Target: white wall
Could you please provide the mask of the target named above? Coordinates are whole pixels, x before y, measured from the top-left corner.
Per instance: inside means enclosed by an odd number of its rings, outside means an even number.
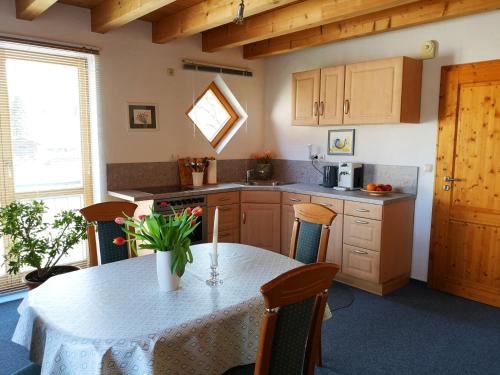
[[[307,160],[307,143],[313,143],[317,152],[326,153],[327,128],[291,127],[291,73],[316,68],[397,56],[418,56],[422,42],[430,39],[439,41],[439,55],[435,60],[424,61],[422,96],[421,123],[414,125],[379,125],[345,126],[356,129],[355,157],[344,158],[363,162],[396,165],[408,165],[421,167],[425,164],[434,164],[439,96],[440,66],[500,58],[500,10],[489,13],[452,20],[313,48],[282,56],[267,59],[265,63],[265,131],[266,147],[277,152],[280,157],[288,159]],[[412,277],[423,280],[427,280],[427,273],[434,172],[426,173],[420,171],[416,205],[412,273]],[[340,157],[326,157],[331,161],[338,161]]]
[[[226,82],[244,107],[247,101],[249,115],[248,128],[242,128],[218,158],[247,158],[254,150],[262,148],[263,138],[262,116],[263,112],[263,65],[261,61],[250,62],[242,59],[240,50],[236,49],[213,54],[201,53],[201,37],[197,36],[162,45],[152,44],[151,39],[151,23],[136,21],[106,34],[99,34],[90,32],[90,10],[57,3],[35,21],[24,21],[15,19],[15,0],[1,0],[0,5],[0,33],[14,34],[100,47],[101,83],[104,157],[107,163],[168,161],[173,157],[215,155],[207,141],[198,132],[194,138],[192,125],[185,119],[184,112],[193,101],[193,89],[196,96],[214,78],[213,74],[182,71],[181,59],[187,58],[229,65],[245,66],[253,70],[255,78],[243,78],[232,76],[224,76]],[[127,130],[127,101],[159,103],[159,132],[131,132]],[[175,68],[175,77],[166,76],[169,67]]]

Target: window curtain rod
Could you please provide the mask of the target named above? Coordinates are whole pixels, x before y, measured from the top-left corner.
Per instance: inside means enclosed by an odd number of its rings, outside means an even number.
[[[221,73],[249,77],[253,77],[253,73],[250,70],[243,68],[228,66],[214,64],[199,62],[191,60],[184,59],[182,61],[183,65],[183,69],[188,70],[195,70],[205,72]]]
[[[99,55],[99,49],[92,47],[83,46],[70,44],[61,42],[54,42],[37,39],[30,38],[26,37],[20,37],[2,34],[0,34],[0,42],[5,42],[36,46],[41,47],[57,49],[96,55]]]

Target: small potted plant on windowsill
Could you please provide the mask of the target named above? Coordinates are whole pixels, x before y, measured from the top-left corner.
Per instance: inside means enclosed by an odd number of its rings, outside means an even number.
[[[15,201],[0,209],[0,237],[6,236],[8,240],[7,252],[4,258],[8,274],[14,275],[22,272],[25,267],[36,268],[24,276],[23,280],[29,289],[34,289],[53,276],[77,270],[76,266],[63,265],[59,266],[57,264],[68,251],[82,240],[86,239],[88,223],[79,213],[70,210],[62,211],[54,217],[54,221],[50,224],[45,221],[43,216],[47,213],[47,208],[42,201],[23,202]]]

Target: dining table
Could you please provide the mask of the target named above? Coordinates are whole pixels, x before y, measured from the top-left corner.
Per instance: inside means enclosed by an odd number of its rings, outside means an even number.
[[[218,248],[218,270],[223,284],[211,288],[206,282],[210,275],[210,255],[212,243],[191,246],[194,259],[187,267],[177,290],[169,292],[160,292],[157,281],[155,254],[136,257],[53,277],[37,288],[29,292],[18,308],[20,316],[12,340],[28,349],[31,361],[41,365],[41,374],[180,374],[210,374],[219,375],[230,368],[255,362],[258,347],[259,327],[265,309],[260,287],[284,272],[303,264],[279,253],[241,244],[219,243]]]

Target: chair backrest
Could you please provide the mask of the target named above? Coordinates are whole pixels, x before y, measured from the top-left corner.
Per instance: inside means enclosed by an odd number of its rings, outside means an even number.
[[[330,285],[339,269],[337,265],[326,263],[316,263],[298,267],[279,276],[261,287],[261,292],[264,298],[266,310],[261,324],[257,357],[254,375],[302,374],[307,375],[313,374],[319,347],[319,337]]]
[[[289,257],[306,264],[325,261],[330,231],[330,226],[337,214],[330,209],[322,205],[311,203],[294,204],[295,219],[292,233]]]
[[[100,263],[103,264],[126,259],[133,256],[128,246],[117,246],[112,243],[113,239],[117,237],[124,237],[125,233],[122,230],[122,226],[115,223],[115,218],[123,215],[133,216],[138,205],[130,202],[124,202],[115,201],[111,202],[105,202],[92,205],[81,209],[80,213],[89,221],[96,223],[99,242]],[[97,266],[98,262],[95,229],[93,225],[90,225],[87,230],[88,237],[89,257],[89,266]]]

